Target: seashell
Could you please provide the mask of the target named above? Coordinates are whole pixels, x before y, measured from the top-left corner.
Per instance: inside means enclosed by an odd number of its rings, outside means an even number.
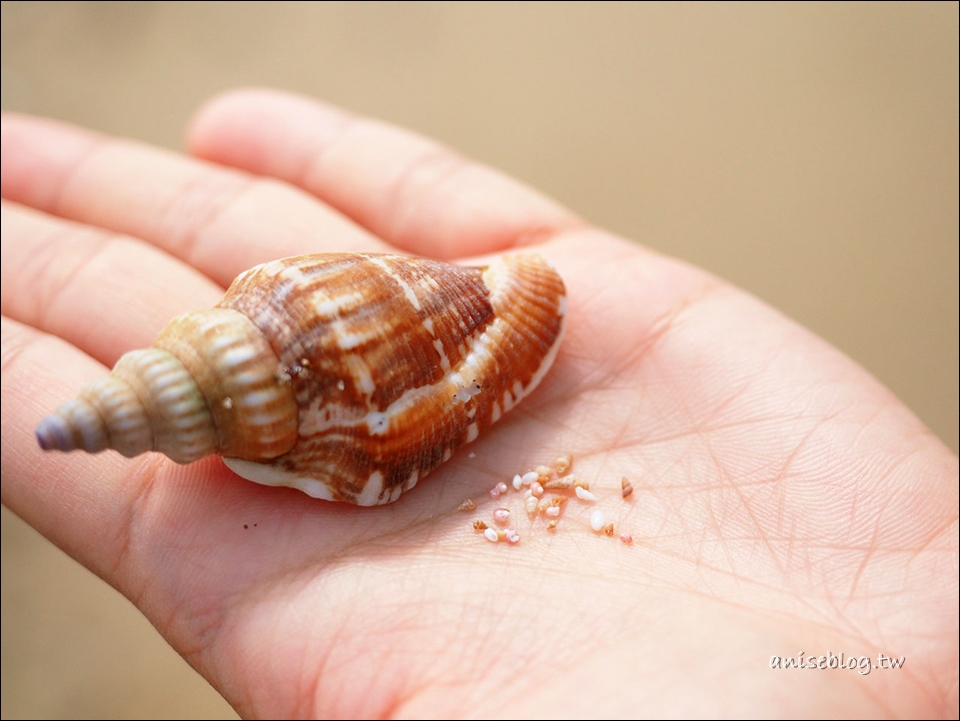
[[[511,255],[487,267],[461,267],[430,260],[375,254],[329,254],[300,256],[266,263],[239,275],[215,308],[176,317],[161,334],[152,348],[124,354],[108,377],[93,383],[37,426],[36,434],[42,450],[116,450],[128,458],[153,449],[182,464],[218,453],[239,476],[262,484],[297,488],[313,497],[365,505],[389,503],[499,419],[537,386],[555,359],[563,331],[566,306],[564,282],[539,255]]]

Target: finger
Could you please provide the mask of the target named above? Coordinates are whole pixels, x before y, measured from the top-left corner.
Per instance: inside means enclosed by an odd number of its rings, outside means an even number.
[[[299,185],[393,245],[419,254],[443,258],[481,254],[534,243],[581,222],[570,213],[538,193],[486,167],[467,161],[435,142],[383,123],[356,117],[338,109],[298,96],[274,91],[248,90],[230,93],[212,101],[200,111],[189,133],[189,149],[199,156],[257,174],[271,176]]]
[[[39,420],[80,387],[106,374],[106,368],[60,340],[3,316],[2,321],[2,420],[3,467],[2,502],[62,549],[136,601],[155,624],[172,623],[171,609],[179,592],[187,600],[176,609],[176,615],[195,616],[197,603],[212,602],[263,575],[259,570],[246,579],[231,558],[236,543],[223,541],[229,535],[237,542],[250,515],[261,520],[271,512],[289,517],[290,508],[305,508],[312,499],[297,493],[282,494],[235,478],[217,458],[207,458],[182,467],[155,453],[128,459],[116,453],[42,453],[32,432]],[[265,559],[248,556],[243,559],[249,568]],[[275,528],[288,530],[294,523],[277,523]]]
[[[116,559],[114,552],[120,532],[117,520],[104,511],[121,504],[123,465],[130,463],[115,453],[96,457],[85,454],[41,456],[31,432],[37,420],[82,385],[102,375],[105,371],[102,365],[71,348],[63,341],[4,317],[0,324],[2,330],[2,394],[4,411],[2,415],[3,473],[2,502],[60,546],[102,575]]]
[[[0,282],[3,315],[60,337],[106,365],[112,365],[121,354],[134,348],[150,346],[171,317],[187,311],[210,307],[222,297],[224,290],[188,265],[153,247],[120,234],[63,220],[7,201],[0,204],[0,223],[3,239]]]
[[[222,285],[227,285],[241,271],[266,260],[302,253],[347,250],[385,251],[388,247],[356,224],[290,185],[260,178],[130,141],[112,139],[57,122],[17,115],[4,115],[2,130],[2,196],[61,217],[143,239],[192,265]]]

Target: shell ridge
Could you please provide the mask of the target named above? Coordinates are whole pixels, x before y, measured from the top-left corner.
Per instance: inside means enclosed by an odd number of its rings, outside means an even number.
[[[360,446],[371,446],[364,452],[371,457],[378,453],[390,457],[393,447],[408,449],[411,453],[404,467],[413,465],[421,478],[437,466],[450,449],[471,441],[499,417],[496,398],[491,398],[484,412],[478,412],[478,403],[469,404],[472,397],[457,409],[457,390],[471,386],[478,378],[491,377],[491,368],[498,368],[498,375],[505,375],[498,367],[500,356],[496,351],[508,345],[508,354],[519,354],[524,339],[534,338],[546,348],[547,356],[528,372],[528,376],[504,389],[509,399],[504,404],[512,406],[536,387],[552,361],[559,343],[558,326],[542,323],[514,322],[511,326],[503,319],[498,318],[467,342],[467,350],[457,366],[444,373],[440,380],[427,386],[409,389],[384,410],[376,413],[378,425],[386,417],[391,427],[388,431],[380,427],[374,435],[368,415],[327,431],[329,441],[337,434],[343,439],[350,437],[347,427],[357,429],[367,426],[367,440],[362,434],[353,439]],[[415,423],[403,423],[404,417],[412,409],[422,409],[428,405],[441,408],[442,427],[450,429],[440,433],[427,433],[431,440],[425,440]],[[538,303],[547,313],[551,304],[559,310],[561,303]],[[485,389],[481,383],[479,392],[491,394],[494,389]],[[554,337],[552,343],[545,342],[552,329]],[[512,373],[517,371],[513,364],[505,370]]]

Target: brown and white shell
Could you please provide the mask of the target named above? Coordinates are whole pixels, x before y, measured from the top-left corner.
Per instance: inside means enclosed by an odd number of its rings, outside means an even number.
[[[566,305],[564,282],[540,255],[511,255],[488,267],[464,267],[402,256],[347,253],[297,256],[260,265],[238,276],[216,308],[175,317],[151,348],[128,353],[119,360],[109,377],[92,384],[40,423],[35,433],[43,450],[116,450],[128,457],[156,450],[183,464],[216,453],[240,476],[262,484],[295,487],[316,498],[370,505],[389,503],[495,422],[538,385],[554,360],[563,334]]]

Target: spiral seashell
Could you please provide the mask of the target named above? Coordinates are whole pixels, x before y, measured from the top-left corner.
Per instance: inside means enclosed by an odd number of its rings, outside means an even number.
[[[345,253],[301,256],[266,263],[239,275],[215,308],[176,317],[151,348],[125,354],[106,379],[92,383],[38,425],[36,433],[41,449],[99,451],[112,448],[129,457],[153,450],[183,464],[217,453],[240,476],[262,484],[295,487],[314,497],[365,505],[388,504],[511,409],[538,385],[554,360],[563,332],[567,298],[561,277],[538,255],[513,255],[487,267],[464,267],[402,256]]]

